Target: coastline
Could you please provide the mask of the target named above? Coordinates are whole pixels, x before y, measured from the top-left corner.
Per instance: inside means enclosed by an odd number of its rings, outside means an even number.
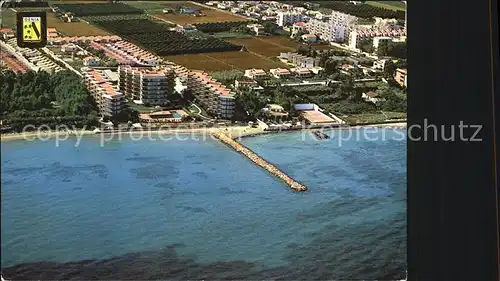
[[[216,132],[226,132],[230,137],[235,138],[266,133],[262,128],[253,128],[246,126],[234,126],[236,127],[218,128],[177,128],[158,130],[118,131],[112,131],[96,132],[88,130],[79,130],[67,132],[65,131],[47,131],[35,132],[13,133],[0,134],[0,142],[17,141],[21,140],[28,141],[34,140],[37,138],[49,139],[58,138],[61,140],[69,139],[73,137],[107,135],[107,136],[122,135],[135,135],[139,134],[148,135],[155,135],[159,136],[163,135],[182,134],[210,134]]]
[[[29,141],[38,138],[50,139],[58,137],[61,140],[65,140],[73,137],[77,137],[95,135],[117,135],[124,134],[128,135],[141,134],[160,135],[183,134],[211,134],[217,132],[226,132],[231,138],[235,139],[259,136],[266,134],[271,134],[293,132],[299,131],[301,130],[278,131],[264,131],[264,129],[260,127],[256,128],[245,126],[232,126],[234,127],[214,128],[176,128],[160,130],[118,131],[113,131],[96,133],[96,132],[88,130],[62,131],[47,131],[35,132],[13,133],[0,134],[0,142],[5,142],[9,141],[22,140]],[[339,128],[339,129],[356,128],[375,128],[391,128],[400,129],[407,128],[407,122],[395,122],[393,123],[365,124],[356,124],[349,126]],[[311,129],[301,129],[304,130],[313,130]]]

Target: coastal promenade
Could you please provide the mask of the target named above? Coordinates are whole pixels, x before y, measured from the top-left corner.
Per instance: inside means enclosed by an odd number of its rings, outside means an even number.
[[[242,154],[248,158],[257,165],[263,168],[273,175],[280,179],[288,185],[292,190],[297,191],[307,191],[307,187],[299,183],[271,164],[252,151],[241,144],[226,134],[225,133],[216,131],[211,134],[219,140],[232,148],[236,151]]]

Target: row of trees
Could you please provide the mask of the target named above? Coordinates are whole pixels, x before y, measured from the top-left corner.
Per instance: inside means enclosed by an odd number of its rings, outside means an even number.
[[[406,41],[402,42],[382,41],[379,45],[377,49],[377,55],[382,56],[387,56],[406,59],[407,57],[407,43]]]
[[[71,71],[65,70],[54,74],[50,74],[44,71],[36,72],[29,71],[25,73],[15,73],[11,71],[4,72],[0,75],[1,93],[0,114],[5,123],[18,126],[50,121],[55,124],[60,123],[82,126],[95,124],[97,120],[97,111],[96,106],[80,77]]]

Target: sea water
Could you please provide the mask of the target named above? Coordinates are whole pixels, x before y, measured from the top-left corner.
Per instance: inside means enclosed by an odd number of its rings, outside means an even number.
[[[406,143],[402,138],[404,130],[386,130],[375,133],[375,138],[353,137],[340,141],[347,131],[330,131],[331,139],[318,141],[302,132],[275,134],[241,139],[242,143],[309,188],[309,192],[297,193],[259,167],[216,140],[195,140],[191,139],[160,141],[123,139],[110,141],[101,147],[99,136],[84,137],[76,148],[76,140],[67,140],[56,146],[54,141],[16,141],[1,143],[2,160],[2,268],[4,277],[26,279],[203,279],[337,279],[396,279],[405,277],[406,262]]]

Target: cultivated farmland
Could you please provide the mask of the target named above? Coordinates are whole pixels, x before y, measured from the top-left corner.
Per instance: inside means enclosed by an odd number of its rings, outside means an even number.
[[[248,24],[251,22],[234,21],[236,22],[214,22],[202,23],[194,24],[199,31],[208,33],[225,32],[229,31],[233,28],[239,27],[241,25]]]
[[[172,56],[165,57],[166,59],[191,69],[198,69],[210,72],[214,72],[228,70],[238,70],[242,71],[246,69],[253,68],[271,69],[272,68],[288,68],[285,64],[247,52],[226,52],[222,53],[217,53],[195,54]]]
[[[282,52],[295,52],[302,44],[294,41],[284,36],[257,36],[259,37],[243,38],[237,38],[225,39],[234,44],[245,46],[250,52],[254,52],[263,56],[268,57],[273,57],[277,56]],[[317,50],[332,49],[336,47],[329,45],[325,45],[313,44],[311,49]]]
[[[69,22],[71,23],[64,22],[57,18],[53,12],[47,12],[47,26],[50,28],[56,28],[58,32],[59,32],[67,36],[90,36],[109,35],[109,33],[99,28],[82,21],[76,22]]]
[[[125,4],[119,3],[74,3],[70,4],[55,4],[54,6],[60,9],[61,11],[70,12],[75,16],[79,17],[86,16],[92,16],[114,14],[112,15],[123,14],[140,14],[144,13],[144,11]]]
[[[343,1],[318,1],[322,8],[326,8],[346,13],[362,18],[366,18],[379,17],[388,18],[405,19],[405,11],[396,11],[379,7],[374,6],[367,4],[361,4],[355,5],[349,2]]]
[[[182,25],[189,24],[194,24],[214,22],[227,22],[244,21],[248,21],[248,19],[229,13],[222,12],[214,9],[211,9],[196,5],[190,5],[189,8],[195,8],[200,10],[203,16],[196,16],[188,14],[171,13],[169,14],[159,13],[155,13],[155,15],[161,18],[174,23]],[[181,5],[184,7],[187,7],[186,3]]]
[[[132,20],[93,21],[93,23],[100,27],[124,38],[160,56],[191,53],[237,51],[242,47],[213,37],[189,37],[177,32],[170,31],[166,25],[161,23],[157,23],[148,19],[136,19]]]
[[[234,44],[242,45],[246,47],[248,51],[256,53],[266,57],[273,57],[278,56],[282,52],[294,52],[299,45],[299,44],[292,41],[286,45],[284,45],[279,42],[281,39],[280,37],[268,36],[270,37],[264,37],[241,38],[231,39],[225,39]]]

